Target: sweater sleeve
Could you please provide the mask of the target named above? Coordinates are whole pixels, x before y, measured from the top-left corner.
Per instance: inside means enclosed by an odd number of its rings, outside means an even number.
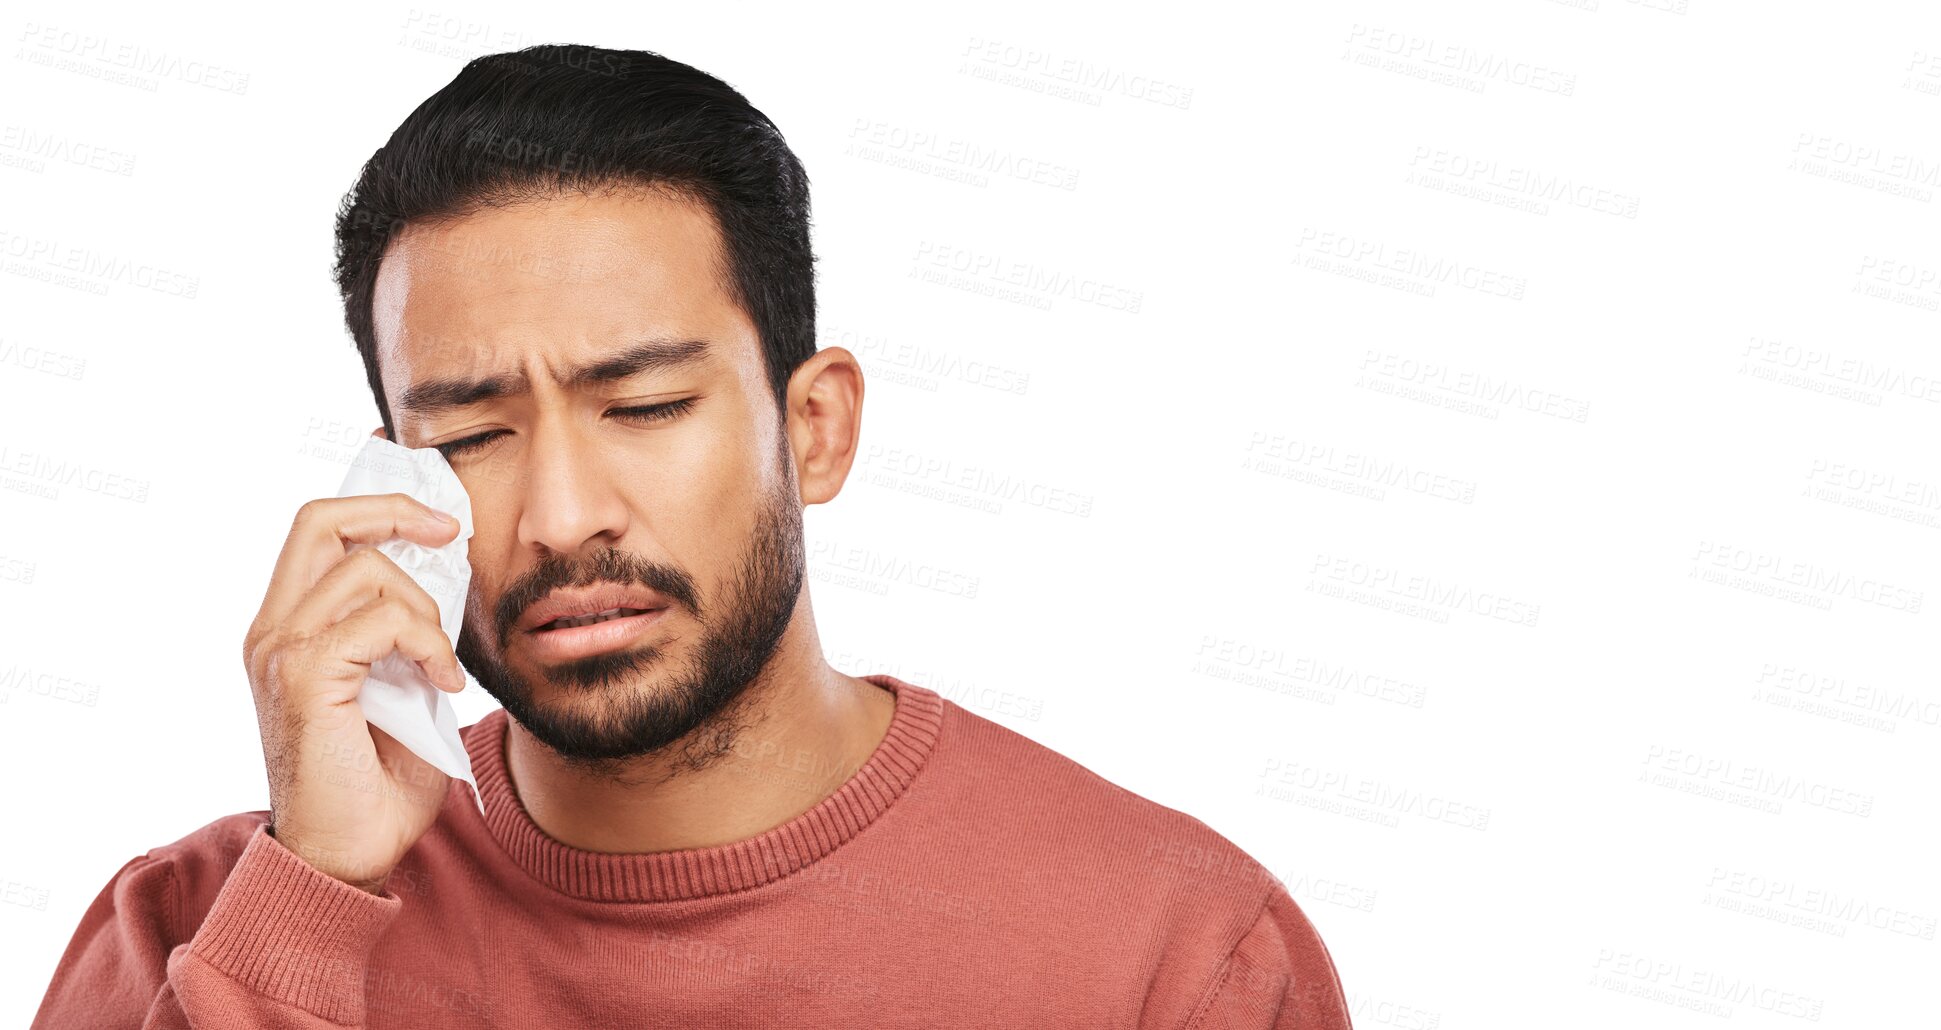
[[[1186,1024],[1184,1030],[1352,1030],[1347,1003],[1333,961],[1321,938],[1284,886],[1276,882],[1254,924],[1239,940],[1216,975],[1212,986]]]
[[[120,868],[88,908],[59,963],[32,1026],[33,1030],[109,1027],[206,1030],[334,1030],[365,1025],[364,977],[373,947],[403,905],[396,893],[375,896],[320,872],[270,836],[266,826],[256,828],[197,928],[182,926],[184,901],[175,870],[184,857],[170,846],[133,859]]]

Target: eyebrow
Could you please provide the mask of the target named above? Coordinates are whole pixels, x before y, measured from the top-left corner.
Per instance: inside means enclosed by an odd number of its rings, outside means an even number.
[[[554,374],[556,384],[571,391],[595,384],[617,381],[645,373],[690,367],[705,361],[709,350],[706,341],[656,339],[637,343],[595,363],[573,367],[563,375]],[[526,373],[522,371],[481,377],[451,376],[431,378],[408,387],[399,404],[400,414],[426,419],[441,413],[496,398],[522,395],[531,389]]]

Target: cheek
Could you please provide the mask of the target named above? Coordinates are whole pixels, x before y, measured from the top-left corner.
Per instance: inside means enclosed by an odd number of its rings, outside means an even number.
[[[639,546],[659,550],[667,560],[698,575],[733,553],[752,525],[754,503],[765,483],[735,439],[724,434],[683,449],[677,460],[657,462],[639,469],[636,476],[623,487],[635,521],[635,531],[647,539]]]
[[[476,545],[467,558],[472,570],[468,592],[464,630],[477,632],[489,630],[489,635],[496,635],[497,629],[492,610],[502,595],[504,581],[500,567],[493,562],[482,560]],[[474,546],[478,541],[476,534],[473,539]]]
[[[615,459],[633,466],[621,485],[637,522],[677,563],[698,562],[715,553],[727,551],[745,536],[753,521],[755,502],[770,487],[768,463],[757,461],[757,445],[751,413],[738,406],[731,410],[716,409],[717,417],[697,420],[666,436],[651,453],[639,452]]]

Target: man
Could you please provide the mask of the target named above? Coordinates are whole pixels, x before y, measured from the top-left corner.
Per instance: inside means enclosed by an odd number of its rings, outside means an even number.
[[[1138,1027],[1348,1027],[1346,1004],[1327,949],[1283,885],[1226,838],[922,687],[884,674],[849,677],[823,660],[804,578],[802,506],[834,499],[855,459],[864,389],[859,362],[843,348],[816,350],[806,176],[773,124],[724,82],[652,53],[547,45],[476,59],[407,118],[365,168],[338,217],[338,283],[388,440],[445,453],[472,501],[472,581],[460,640],[446,640],[432,599],[372,544],[397,535],[436,547],[457,528],[402,494],[312,500],[298,512],[243,648],[269,771],[271,809],[232,815],[124,864],[87,912],[52,980],[35,1027]],[[396,649],[447,691],[462,688],[461,663],[504,707],[463,730],[483,802],[364,721],[355,698],[372,661]]]

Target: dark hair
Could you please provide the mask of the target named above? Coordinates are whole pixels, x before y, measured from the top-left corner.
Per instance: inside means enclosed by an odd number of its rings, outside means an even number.
[[[727,83],[687,65],[648,51],[551,44],[477,57],[407,116],[365,166],[336,214],[336,277],[349,327],[389,437],[398,439],[378,372],[371,302],[379,265],[390,240],[410,222],[443,222],[483,208],[571,192],[635,186],[663,189],[707,205],[724,240],[728,268],[718,269],[724,289],[747,313],[758,332],[778,415],[784,415],[787,380],[816,351],[814,290],[807,175],[774,123]]]

